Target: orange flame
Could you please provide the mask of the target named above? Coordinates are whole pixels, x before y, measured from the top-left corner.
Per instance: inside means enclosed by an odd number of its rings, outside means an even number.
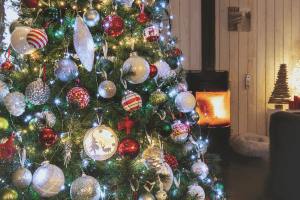
[[[202,125],[219,126],[226,126],[230,124],[230,92],[226,91],[222,92],[196,92],[196,98],[198,101],[196,109],[200,117],[198,124]]]

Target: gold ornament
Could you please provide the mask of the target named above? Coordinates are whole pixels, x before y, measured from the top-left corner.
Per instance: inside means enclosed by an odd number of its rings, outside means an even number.
[[[163,165],[164,161],[163,151],[159,148],[149,145],[147,149],[143,152],[142,157],[144,159],[144,163],[148,169],[156,170],[157,171],[161,169]]]

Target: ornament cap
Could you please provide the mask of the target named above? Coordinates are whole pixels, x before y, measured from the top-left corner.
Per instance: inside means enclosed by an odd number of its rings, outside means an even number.
[[[8,91],[11,93],[15,92],[16,91],[12,88]]]
[[[111,14],[112,15],[117,15],[116,11],[112,11]]]
[[[42,167],[46,167],[50,165],[50,161],[46,160],[47,161],[42,162],[41,166],[42,164]]]
[[[132,52],[131,54],[130,52],[130,57],[135,57],[133,56],[137,57],[138,55],[138,53],[136,52]]]

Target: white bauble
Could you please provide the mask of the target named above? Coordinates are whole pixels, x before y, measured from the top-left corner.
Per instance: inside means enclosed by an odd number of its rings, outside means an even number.
[[[9,90],[6,83],[5,83],[1,81],[0,82],[0,102],[3,102],[4,97],[8,94],[9,94]]]
[[[155,200],[155,197],[150,193],[145,193],[147,194],[142,194],[139,198],[138,200]]]
[[[12,182],[15,187],[20,188],[25,188],[29,186],[32,180],[32,175],[30,171],[22,166],[21,167],[21,168],[15,171],[12,178]]]
[[[116,87],[114,83],[111,81],[105,80],[107,81],[103,81],[99,86],[98,89],[98,93],[99,93],[101,97],[106,98],[111,98],[115,95],[116,91]]]
[[[204,200],[205,198],[205,193],[204,189],[200,186],[196,184],[194,185],[192,185],[188,187],[188,192],[191,196],[195,198],[195,196],[197,200]]]
[[[196,105],[196,100],[192,93],[186,92],[182,92],[178,94],[175,99],[175,104],[178,110],[184,113],[190,112],[193,111]]]
[[[78,77],[79,72],[78,71],[78,67],[75,62],[68,58],[65,58],[56,63],[54,72],[57,78],[62,81],[66,82],[74,79]]]
[[[19,27],[14,30],[11,36],[11,44],[15,51],[21,54],[30,54],[36,51],[36,49],[30,46],[27,41],[27,35],[30,31],[31,29],[32,28],[23,26],[24,27]]]
[[[161,182],[164,184],[163,185],[163,189],[166,191],[167,191],[171,188],[173,181],[173,173],[171,168],[166,162],[162,165],[164,166],[158,171],[157,170],[157,174],[162,174],[167,176],[165,180]]]
[[[37,169],[34,173],[32,182],[34,191],[37,192],[38,195],[42,197],[49,197],[53,196],[57,194],[61,191],[61,187],[64,185],[65,181],[64,175],[61,169],[56,166],[49,163],[49,161],[45,161],[41,164],[43,165]]]
[[[198,177],[202,180],[206,178],[209,173],[209,169],[207,165],[203,162],[202,163],[201,159],[198,159],[197,162],[192,165],[191,170],[194,173],[200,176]]]
[[[160,78],[164,80],[168,78],[169,78],[169,77],[171,74],[171,69],[169,65],[167,65],[169,64],[163,61],[159,61],[153,64],[157,67],[158,72],[156,77],[155,75],[155,79],[156,79]]]
[[[130,58],[126,60],[124,64],[122,69],[123,71],[123,73],[131,73],[127,76],[126,76],[128,81],[133,84],[137,84],[142,83],[149,77],[150,72],[150,68],[148,63],[144,58],[137,56],[139,55],[135,52],[130,54]]]
[[[166,200],[167,198],[167,193],[165,191],[161,190],[159,190],[156,194],[156,196],[157,200]]]
[[[18,92],[11,92],[5,96],[3,101],[5,106],[10,113],[11,114],[15,116],[19,116],[22,115],[25,111],[26,104],[25,97],[22,93]]]
[[[100,19],[100,16],[98,12],[94,10],[91,9],[91,10],[86,11],[83,16],[83,20],[88,26],[92,27],[97,25]]]
[[[84,173],[83,176],[79,178],[76,179],[73,183],[70,189],[70,191],[71,199],[74,200],[97,200],[99,199],[101,194],[101,190],[100,185],[96,179],[90,176],[86,176]]]
[[[50,95],[50,89],[48,85],[43,83],[42,79],[40,78],[37,79],[37,80],[30,83],[27,87],[25,93],[26,96],[28,101],[33,104],[36,105],[41,105],[43,104],[49,99]]]

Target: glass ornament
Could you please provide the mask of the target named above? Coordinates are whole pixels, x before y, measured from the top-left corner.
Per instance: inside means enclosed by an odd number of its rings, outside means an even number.
[[[16,200],[18,199],[18,195],[17,191],[13,190],[15,189],[10,188],[6,188],[0,191],[0,200]]]
[[[135,159],[140,153],[141,152],[140,145],[138,141],[130,137],[127,137],[119,141],[117,151],[120,157],[124,158],[126,157],[130,157],[131,159]]]
[[[131,7],[133,3],[134,0],[117,0],[122,6]]]
[[[46,128],[42,130],[41,130],[38,136],[38,140],[44,145],[48,146],[52,145],[56,142],[57,138],[57,134],[55,132],[52,128]]]
[[[194,124],[195,124],[199,121],[200,117],[198,113],[194,110],[186,114],[186,118],[189,123]]]
[[[112,62],[114,62],[116,58],[114,56],[110,56],[106,57],[102,56],[100,59],[100,70],[104,70],[107,74],[107,75],[111,75],[113,73],[114,67],[114,63]]]
[[[35,105],[41,105],[47,102],[50,96],[50,89],[48,85],[43,83],[43,79],[39,78],[35,81],[30,83],[27,87],[25,93],[27,100],[31,103]]]
[[[22,93],[18,92],[11,92],[5,96],[3,101],[6,108],[10,113],[11,114],[15,116],[19,116],[21,115],[25,112],[26,102],[25,97]]]
[[[160,135],[164,138],[165,138],[171,135],[173,131],[173,127],[171,123],[169,121],[165,120],[161,120],[159,124],[159,128],[158,133]]]
[[[75,62],[68,58],[64,58],[55,64],[55,68],[54,72],[57,78],[62,81],[67,82],[71,80],[73,80],[77,78],[79,73],[78,71],[78,67]]]
[[[12,182],[15,187],[23,189],[29,186],[32,180],[32,174],[28,169],[21,166],[21,168],[17,170],[13,173],[12,180]]]
[[[25,7],[30,8],[37,8],[39,3],[39,0],[23,0],[23,5],[24,3]]]
[[[104,29],[104,30],[108,35],[108,36],[112,37],[116,37],[122,34],[124,30],[125,26],[125,23],[123,19],[117,15],[116,14],[115,12],[112,12],[112,14],[108,16],[103,20],[103,24],[102,25]]]
[[[145,193],[147,194],[141,194],[143,195],[139,196],[138,200],[156,200],[154,196],[150,193]]]
[[[162,174],[168,176],[162,181],[163,185],[163,189],[168,192],[171,187],[173,183],[173,173],[171,167],[165,162],[164,162],[163,166],[158,172],[157,170],[157,174]]]
[[[183,151],[184,155],[186,155],[191,151],[193,150],[193,143],[189,141],[184,145]]]
[[[193,184],[195,185],[190,185],[188,188],[188,194],[189,194],[194,198],[196,198],[196,200],[204,200],[205,198],[205,192],[203,188],[197,184]]]
[[[151,95],[149,99],[150,104],[154,107],[157,107],[163,105],[167,100],[167,95],[159,89],[156,89],[158,90],[151,94]]]
[[[8,121],[4,118],[2,117],[0,117],[0,131],[6,131],[8,129],[9,125]]]
[[[181,112],[185,113],[193,111],[196,105],[196,100],[192,93],[186,92],[182,92],[178,94],[175,99],[175,104],[178,110]]]
[[[146,13],[142,12],[143,13],[139,13],[139,15],[137,17],[138,21],[142,23],[143,23],[149,20],[149,19]]]
[[[27,35],[26,39],[30,47],[38,49],[41,49],[47,45],[48,39],[47,35],[43,30],[39,29],[31,29],[29,33]]]
[[[57,20],[59,16],[59,14],[56,8],[54,7],[50,7],[48,8],[47,8],[44,10],[44,14],[43,15],[46,21],[49,22],[49,21],[53,22]]]
[[[27,38],[27,34],[29,33],[31,29],[30,27],[29,27],[24,26],[16,28],[14,31],[11,36],[11,44],[15,51],[19,53],[20,54],[30,54],[36,51],[36,49],[30,46],[27,41],[26,38]]]
[[[109,159],[117,151],[118,139],[118,138],[115,133],[112,129],[104,125],[102,125],[90,129],[86,134],[84,138],[83,143],[84,149],[87,155],[92,159],[100,161]]]
[[[133,84],[139,84],[144,82],[149,76],[150,72],[150,68],[148,62],[143,58],[138,56],[137,52],[134,52],[130,54],[130,58],[126,60],[124,64],[122,69],[123,73],[128,74],[125,76],[128,81]]]
[[[98,89],[98,93],[99,93],[101,97],[106,98],[111,98],[115,95],[116,91],[116,87],[114,83],[111,81],[105,80],[107,81],[103,81],[99,86]]]
[[[57,194],[61,191],[62,186],[65,184],[65,180],[64,175],[62,170],[56,166],[49,163],[51,162],[47,161],[44,161],[41,167],[40,167],[34,172],[32,182],[33,189],[39,196],[44,197],[51,197]]]
[[[140,95],[134,92],[128,92],[122,99],[122,105],[125,110],[131,112],[135,111],[141,108],[142,106],[142,100]]]
[[[173,123],[173,131],[171,135],[171,138],[176,142],[180,142],[184,141],[188,138],[189,128],[186,124],[181,123],[177,121],[174,125]]]
[[[87,25],[91,27],[95,26],[99,23],[100,19],[100,16],[98,12],[94,10],[91,9],[91,10],[86,11],[83,16],[83,20]]]
[[[145,37],[147,41],[153,43],[158,41],[161,34],[161,31],[157,25],[150,25],[150,26],[144,29],[143,33],[144,39]]]
[[[4,82],[0,81],[0,102],[3,102],[4,98],[8,93],[9,95],[9,90],[7,84]]]
[[[4,73],[11,74],[14,72],[15,68],[14,64],[7,59],[7,60],[0,65],[0,72]]]
[[[163,166],[164,160],[163,151],[159,148],[149,145],[147,149],[143,152],[142,157],[144,159],[144,163],[147,168],[153,170],[157,171],[161,169]]]
[[[150,69],[149,78],[153,78],[158,74],[158,70],[156,66],[153,64],[151,64],[149,65]]]
[[[88,92],[87,93],[86,89],[79,87],[74,87],[67,93],[67,97],[66,98],[68,103],[73,105],[78,106],[78,109],[82,109],[86,107],[87,106],[89,102],[89,97],[90,99]]]
[[[16,31],[16,28],[23,26],[24,26],[21,22],[16,20],[16,21],[11,22],[9,27],[9,31],[11,35],[15,29]]]
[[[77,178],[72,184],[70,190],[70,195],[72,200],[84,200],[82,199],[91,200],[97,200],[100,198],[101,194],[101,190],[100,185],[96,179],[91,176],[87,176],[84,174],[83,173],[82,177]]]
[[[161,190],[160,190],[156,193],[155,197],[156,195],[157,200],[166,200],[167,198],[167,193],[165,191]]]
[[[163,61],[159,61],[153,64],[157,67],[158,70],[158,73],[156,77],[155,75],[155,79],[161,79],[165,80],[168,79],[171,73],[171,69],[169,65],[165,62]]]
[[[196,174],[200,176],[199,177],[201,180],[206,178],[209,173],[209,169],[207,165],[203,162],[202,163],[201,159],[198,159],[197,162],[194,163],[191,168],[191,171]]]

